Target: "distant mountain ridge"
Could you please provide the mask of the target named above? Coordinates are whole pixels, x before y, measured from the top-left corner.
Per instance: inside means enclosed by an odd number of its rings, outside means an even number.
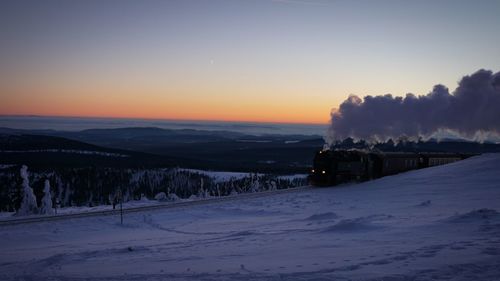
[[[170,167],[177,166],[180,160],[173,157],[160,156],[139,152],[127,150],[108,148],[55,136],[39,135],[8,134],[0,133],[0,164],[13,164],[34,166],[39,168],[66,167],[102,166],[109,167],[154,167],[159,166]]]
[[[9,134],[22,134],[45,135],[56,136],[85,141],[102,141],[102,139],[125,140],[151,138],[163,138],[162,141],[172,142],[201,142],[227,140],[244,139],[260,139],[264,138],[283,139],[295,139],[302,140],[319,138],[323,138],[318,135],[292,135],[270,134],[259,135],[245,134],[231,131],[217,130],[178,129],[166,129],[155,127],[132,127],[101,129],[87,129],[79,131],[63,131],[48,129],[38,130],[15,129],[4,127],[0,127],[0,133]],[[176,140],[172,140],[173,136]]]
[[[157,167],[174,165],[182,167],[215,170],[254,172],[303,173],[308,171],[312,157],[315,151],[321,148],[323,141],[319,136],[317,138],[301,135],[269,135],[257,136],[225,131],[206,131],[187,129],[174,130],[151,127],[131,127],[114,129],[89,129],[76,132],[68,131],[40,130],[24,130],[5,128],[0,128],[0,134],[4,135],[0,149],[7,150],[17,149],[24,150],[16,155],[11,152],[7,155],[3,154],[1,160],[6,163],[22,163],[22,162],[52,165],[53,161],[47,161],[54,157],[43,158],[42,153],[46,154],[50,151],[40,151],[41,155],[29,155],[27,150],[46,149],[74,149],[103,151],[114,153],[118,149],[134,156],[124,161],[134,166],[143,165],[153,165]],[[66,160],[57,162],[72,164],[73,160],[80,165],[84,164],[81,155],[72,157],[66,154],[55,158]],[[105,163],[112,165],[123,165],[106,159]]]
[[[165,129],[153,127],[127,127],[112,129],[88,129],[80,131],[26,130],[0,128],[0,150],[19,150],[19,153],[0,153],[0,164],[35,164],[40,167],[54,165],[70,165],[81,166],[90,165],[146,167],[169,167],[174,166],[198,169],[243,172],[286,173],[308,173],[315,152],[323,148],[324,140],[318,136],[294,135],[263,135],[257,136],[225,131],[210,131],[187,129]],[[334,144],[333,149],[377,149],[383,151],[433,152],[438,151],[472,153],[500,152],[500,144],[467,142],[454,140],[442,141],[423,141],[413,142],[404,140],[373,144],[348,139]],[[111,155],[131,155],[125,159],[112,158]],[[90,151],[98,151],[104,153],[91,155]],[[35,150],[45,150],[35,154]]]

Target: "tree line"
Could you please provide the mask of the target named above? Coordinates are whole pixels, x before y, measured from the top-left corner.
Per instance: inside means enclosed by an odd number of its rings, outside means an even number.
[[[170,200],[204,198],[208,197],[227,196],[232,194],[291,188],[307,184],[306,179],[301,177],[293,178],[280,177],[276,175],[248,173],[237,177],[228,177],[224,179],[217,179],[206,173],[175,168],[147,169],[112,168],[98,167],[70,168],[36,169],[30,170],[25,166],[17,165],[0,169],[0,211],[15,212],[20,215],[33,214],[52,214],[51,209],[78,206],[93,206],[115,204],[120,200],[126,201],[145,199]]]

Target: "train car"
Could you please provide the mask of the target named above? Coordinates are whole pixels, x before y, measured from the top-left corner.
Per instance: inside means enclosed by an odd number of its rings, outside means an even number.
[[[384,153],[380,153],[379,156],[381,160],[381,166],[376,173],[377,177],[387,176],[411,170],[418,169],[421,158],[417,153],[403,152],[386,152]]]
[[[433,152],[431,153],[420,153],[422,159],[420,164],[422,169],[423,168],[430,167],[440,165],[442,165],[455,162],[460,160],[465,159],[464,155],[459,154],[455,153],[439,153]]]

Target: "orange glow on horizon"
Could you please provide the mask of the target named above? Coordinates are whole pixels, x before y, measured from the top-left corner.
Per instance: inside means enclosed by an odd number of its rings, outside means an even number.
[[[72,117],[125,118],[168,120],[228,121],[240,122],[285,123],[308,124],[328,124],[331,104],[324,101],[300,97],[293,98],[283,101],[277,95],[254,95],[240,92],[238,97],[223,92],[209,93],[204,96],[194,95],[189,92],[182,94],[161,93],[152,90],[144,91],[142,95],[135,94],[140,91],[121,89],[113,91],[101,88],[93,89],[89,88],[69,89],[50,89],[51,87],[39,87],[36,92],[23,89],[17,89],[3,92],[14,93],[3,97],[0,106],[0,115],[30,115]],[[60,94],[71,91],[72,95]]]
[[[198,117],[200,118],[193,117],[175,116],[163,116],[123,115],[91,115],[77,114],[73,115],[63,114],[56,114],[16,112],[7,112],[5,113],[1,112],[0,116],[30,116],[53,117],[80,118],[103,118],[130,119],[153,120],[178,121],[197,121],[220,122],[238,122],[263,123],[284,124],[327,125],[329,121],[320,121],[312,120],[310,121],[302,119],[282,119],[278,118],[274,119],[266,119],[262,118],[248,119],[216,118],[209,117],[209,118]]]
[[[103,100],[98,103],[81,101],[79,106],[66,102],[61,102],[57,104],[37,101],[22,105],[17,102],[7,102],[0,105],[0,115],[32,115],[62,117],[114,118],[121,118],[167,120],[219,121],[234,122],[282,123],[309,124],[328,124],[330,109],[327,105],[324,109],[309,108],[297,106],[258,105],[248,106],[240,104],[211,105],[197,104],[190,105],[179,103],[172,104],[157,102],[141,105],[137,103],[122,103],[116,106],[111,106]]]

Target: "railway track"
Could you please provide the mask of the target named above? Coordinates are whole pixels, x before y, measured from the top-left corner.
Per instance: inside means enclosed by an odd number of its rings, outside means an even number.
[[[212,198],[202,199],[194,201],[189,201],[173,203],[169,203],[147,206],[124,208],[123,211],[123,215],[127,214],[141,212],[163,209],[170,209],[190,207],[200,205],[208,205],[216,203],[234,201],[264,197],[280,194],[302,192],[309,189],[311,187],[303,186],[294,188],[271,191],[266,191],[254,193],[245,193],[232,196],[228,196]],[[114,210],[106,210],[77,213],[45,216],[41,216],[0,220],[0,227],[2,226],[41,222],[56,221],[68,219],[81,218],[100,216],[120,215],[120,209],[116,209]]]

